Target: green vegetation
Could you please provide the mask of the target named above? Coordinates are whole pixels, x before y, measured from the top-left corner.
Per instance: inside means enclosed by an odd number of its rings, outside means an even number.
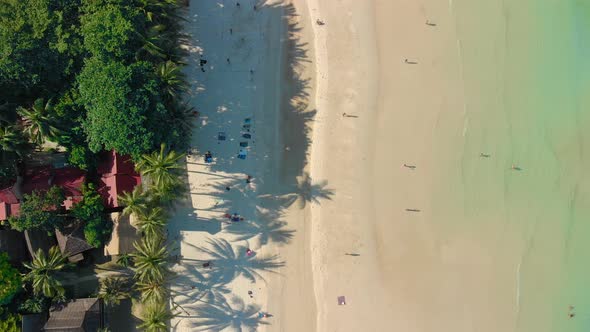
[[[22,263],[30,272],[26,274],[24,280],[31,283],[35,295],[42,295],[49,298],[60,297],[64,297],[65,291],[61,283],[56,277],[56,273],[69,266],[67,259],[60,251],[58,247],[54,246],[49,251],[48,256],[40,248],[35,254],[31,263]]]
[[[168,322],[173,316],[167,308],[166,306],[159,303],[155,302],[151,303],[145,308],[143,318],[142,316],[143,323],[137,327],[147,332],[163,332],[169,329],[167,325]]]
[[[8,255],[5,253],[0,253],[0,285],[2,285],[0,288],[0,305],[5,305],[11,302],[13,298],[22,288],[22,283],[20,274],[14,267],[10,265]]]
[[[19,316],[15,314],[11,314],[9,313],[0,318],[0,331],[5,332],[17,332],[21,331],[20,324],[21,326],[21,320]]]
[[[123,214],[134,214],[144,237],[135,244],[136,254],[119,256],[118,263],[125,266],[132,264],[135,271],[136,289],[142,293],[141,299],[150,305],[146,310],[146,321],[142,326],[148,331],[164,331],[170,315],[166,302],[169,253],[163,241],[167,210],[184,189],[179,179],[181,168],[178,163],[184,155],[174,152],[186,150],[194,118],[193,111],[182,99],[188,87],[182,72],[184,52],[179,48],[180,30],[177,0],[0,0],[0,92],[0,161],[0,183],[14,183],[14,178],[22,180],[25,167],[36,150],[46,149],[47,140],[53,142],[66,151],[69,163],[94,174],[98,152],[114,149],[122,154],[130,154],[137,163],[147,185],[122,196],[121,200],[126,206]],[[55,186],[46,192],[34,191],[21,202],[20,215],[9,220],[10,226],[17,230],[40,230],[51,232],[74,219],[83,224],[86,241],[97,248],[103,245],[111,231],[111,224],[104,217],[100,197],[90,184],[83,191],[83,199],[67,213],[61,205],[64,199],[63,191]],[[20,312],[38,312],[46,308],[48,301],[63,298],[65,292],[55,273],[70,265],[55,246],[47,254],[39,250],[25,267],[30,271],[24,278],[29,298],[20,303]],[[114,304],[119,297],[114,291],[117,281],[104,282],[101,296]],[[0,294],[0,304],[14,296],[8,286]],[[1,324],[20,318],[14,315],[3,317]],[[1,331],[11,331],[12,327],[1,325]]]
[[[187,86],[181,71],[183,53],[179,47],[180,30],[177,1],[132,0],[0,0],[0,89],[5,92],[0,99],[1,114],[0,123],[0,146],[2,151],[24,156],[27,141],[39,146],[47,139],[56,141],[67,150],[72,163],[87,169],[94,153],[113,148],[122,153],[130,153],[136,158],[164,143],[176,149],[184,149],[190,133],[190,119],[180,106],[183,93]]]
[[[63,190],[57,186],[53,186],[46,192],[33,191],[30,195],[24,195],[24,200],[21,204],[19,217],[10,217],[9,222],[12,228],[20,231],[37,229],[41,229],[51,233],[55,228],[59,228],[62,224],[65,216],[61,205],[65,199]]]
[[[120,301],[129,297],[130,296],[127,290],[128,288],[125,279],[117,277],[109,277],[102,280],[99,294],[99,298],[103,299],[105,305],[112,306],[120,304]]]
[[[91,245],[98,248],[103,245],[110,235],[112,230],[112,223],[105,217],[103,204],[100,196],[92,184],[85,185],[82,191],[83,199],[72,208],[69,214],[86,224],[84,226],[84,235],[87,242]]]

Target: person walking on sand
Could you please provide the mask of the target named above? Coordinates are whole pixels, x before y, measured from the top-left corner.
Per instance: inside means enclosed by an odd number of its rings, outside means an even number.
[[[236,2],[236,6],[239,8],[240,7],[240,3],[238,2]]]
[[[226,58],[227,64],[230,64],[230,58]]]

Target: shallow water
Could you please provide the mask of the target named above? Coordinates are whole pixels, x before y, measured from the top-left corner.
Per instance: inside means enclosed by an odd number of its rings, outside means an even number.
[[[447,140],[442,141],[438,158],[443,161],[433,196],[433,214],[438,216],[437,227],[443,241],[470,241],[466,248],[481,250],[477,256],[493,275],[494,280],[477,286],[495,289],[483,302],[505,306],[505,326],[515,331],[587,331],[590,326],[590,189],[588,150],[590,139],[590,64],[590,2],[571,0],[453,0],[450,4],[457,31],[457,52],[462,64],[460,68],[465,102],[463,127],[452,140],[453,145],[463,147],[457,152],[448,153]],[[574,305],[576,317],[569,319],[568,305]],[[439,127],[439,135],[448,135],[448,129]],[[487,331],[486,327],[479,326],[473,331]],[[480,157],[481,152],[490,157]]]

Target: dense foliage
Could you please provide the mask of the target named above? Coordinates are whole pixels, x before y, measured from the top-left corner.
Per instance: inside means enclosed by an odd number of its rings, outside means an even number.
[[[0,317],[0,331],[5,332],[17,332],[21,331],[20,326],[21,319],[18,315],[9,313],[9,314],[2,315],[5,317]]]
[[[33,191],[30,195],[25,194],[24,199],[20,207],[20,215],[17,217],[12,216],[9,220],[11,227],[20,231],[36,229],[40,229],[49,232],[53,232],[55,228],[61,227],[64,220],[63,208],[61,206],[65,198],[63,191],[60,187],[54,186],[45,192]]]
[[[20,275],[18,271],[14,267],[10,265],[8,255],[5,253],[0,253],[0,285],[2,285],[0,288],[0,305],[4,305],[10,303],[16,293],[17,294],[22,288],[22,283]]]
[[[70,214],[84,224],[84,235],[87,242],[94,247],[99,247],[109,238],[112,228],[112,223],[105,218],[102,200],[100,196],[91,183],[86,186],[84,186],[82,192],[84,198],[71,209]]]
[[[132,0],[0,0],[0,90],[4,92],[0,99],[0,128],[14,128],[16,133],[27,133],[31,135],[12,138],[7,148],[20,151],[26,139],[40,147],[46,139],[54,139],[68,151],[70,162],[85,169],[92,168],[92,154],[105,149],[116,149],[122,153],[130,153],[136,158],[163,142],[172,147],[184,149],[190,130],[190,113],[180,99],[186,85],[181,71],[182,57],[178,41],[180,37],[176,1]],[[31,114],[44,121],[25,127]],[[34,108],[50,102],[51,109],[31,113]]]

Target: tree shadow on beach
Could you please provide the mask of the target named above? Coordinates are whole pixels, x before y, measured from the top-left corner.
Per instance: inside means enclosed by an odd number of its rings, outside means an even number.
[[[232,246],[226,239],[208,239],[208,247],[196,247],[206,256],[205,260],[211,264],[211,268],[207,273],[208,278],[220,283],[228,283],[240,276],[244,277],[253,283],[258,279],[265,280],[260,272],[277,273],[273,271],[285,265],[285,263],[279,260],[279,256],[275,255],[264,257],[258,257],[256,253],[252,253],[251,255],[247,255],[247,246]]]
[[[295,234],[295,231],[291,229],[287,229],[287,223],[280,220],[281,216],[281,212],[274,210],[266,210],[262,211],[259,209],[257,217],[251,220],[247,220],[231,224],[224,228],[224,231],[234,236],[234,241],[246,241],[257,238],[261,245],[265,245],[269,243],[273,243],[281,245],[289,242]]]
[[[195,309],[198,314],[196,321],[193,325],[193,330],[198,331],[210,331],[217,332],[229,329],[236,331],[257,331],[259,325],[266,325],[270,324],[259,316],[261,308],[258,304],[246,304],[241,298],[233,296],[229,301],[224,301],[215,305],[209,304],[198,305]]]

